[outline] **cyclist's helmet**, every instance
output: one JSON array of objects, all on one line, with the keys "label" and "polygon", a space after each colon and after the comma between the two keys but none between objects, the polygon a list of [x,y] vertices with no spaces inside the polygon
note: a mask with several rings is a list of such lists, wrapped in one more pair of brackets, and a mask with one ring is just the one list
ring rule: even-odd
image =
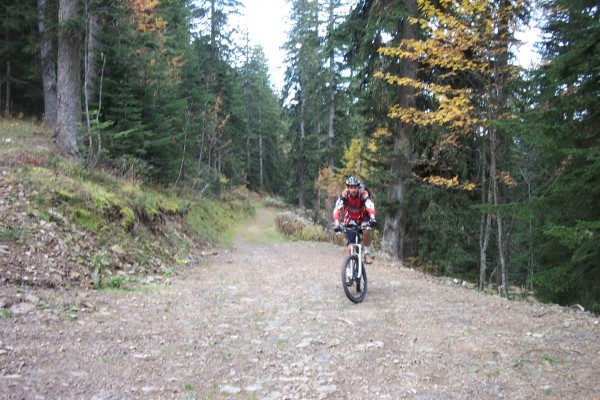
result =
[{"label": "cyclist's helmet", "polygon": [[352,176],[351,176],[346,179],[346,185],[349,186],[357,186],[361,183],[360,182],[356,177]]}]

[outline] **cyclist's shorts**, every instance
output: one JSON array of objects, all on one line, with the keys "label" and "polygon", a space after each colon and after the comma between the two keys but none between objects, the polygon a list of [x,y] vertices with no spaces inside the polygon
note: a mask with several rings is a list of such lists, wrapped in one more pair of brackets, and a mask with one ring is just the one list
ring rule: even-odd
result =
[{"label": "cyclist's shorts", "polygon": [[[358,235],[358,232],[354,231],[347,231],[346,234],[347,244],[353,244],[355,243],[356,235]],[[349,223],[351,224],[353,222],[356,224],[360,224],[368,221],[368,218],[361,218],[361,220],[359,221],[353,221]],[[357,243],[361,243],[361,241],[362,237],[359,237],[359,242]]]},{"label": "cyclist's shorts", "polygon": [[[346,234],[347,244],[353,244],[355,243],[356,235],[358,235],[358,232],[354,231],[347,231]],[[359,236],[359,243],[361,242],[361,238]]]}]

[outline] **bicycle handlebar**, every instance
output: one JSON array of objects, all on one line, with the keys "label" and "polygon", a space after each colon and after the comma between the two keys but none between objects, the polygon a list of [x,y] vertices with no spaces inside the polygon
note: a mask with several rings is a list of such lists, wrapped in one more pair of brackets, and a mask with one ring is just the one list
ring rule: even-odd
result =
[{"label": "bicycle handlebar", "polygon": [[360,224],[362,225],[354,225],[348,226],[340,225],[333,230],[337,233],[357,232],[361,232],[365,230],[370,230],[373,228],[372,227],[368,225],[364,225]]}]

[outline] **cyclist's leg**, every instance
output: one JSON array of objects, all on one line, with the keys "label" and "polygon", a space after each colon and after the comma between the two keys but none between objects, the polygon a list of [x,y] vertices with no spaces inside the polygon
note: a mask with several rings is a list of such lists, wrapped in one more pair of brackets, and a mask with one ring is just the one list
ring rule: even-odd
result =
[{"label": "cyclist's leg", "polygon": [[[363,231],[364,260],[366,264],[371,264],[372,262],[372,258],[370,254],[371,235],[371,231],[367,229]],[[361,221],[361,223],[364,223],[368,221],[366,218]]]},{"label": "cyclist's leg", "polygon": [[346,232],[347,246],[346,256],[348,256],[351,254],[352,244],[355,243],[355,238],[357,234],[358,233],[354,232],[350,231],[352,232]]},{"label": "cyclist's leg", "polygon": [[363,233],[363,245],[368,247],[371,243],[371,234],[370,230],[364,230]]}]

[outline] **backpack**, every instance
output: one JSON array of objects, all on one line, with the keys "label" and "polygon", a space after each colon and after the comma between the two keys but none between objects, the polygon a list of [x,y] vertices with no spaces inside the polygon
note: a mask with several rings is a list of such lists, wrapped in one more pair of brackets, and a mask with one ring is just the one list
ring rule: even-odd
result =
[{"label": "backpack", "polygon": [[366,198],[371,198],[369,199],[373,200],[372,192],[370,188],[369,188],[363,183],[361,183],[359,187],[359,193],[362,200],[362,196],[365,191],[368,193],[368,197]]}]

